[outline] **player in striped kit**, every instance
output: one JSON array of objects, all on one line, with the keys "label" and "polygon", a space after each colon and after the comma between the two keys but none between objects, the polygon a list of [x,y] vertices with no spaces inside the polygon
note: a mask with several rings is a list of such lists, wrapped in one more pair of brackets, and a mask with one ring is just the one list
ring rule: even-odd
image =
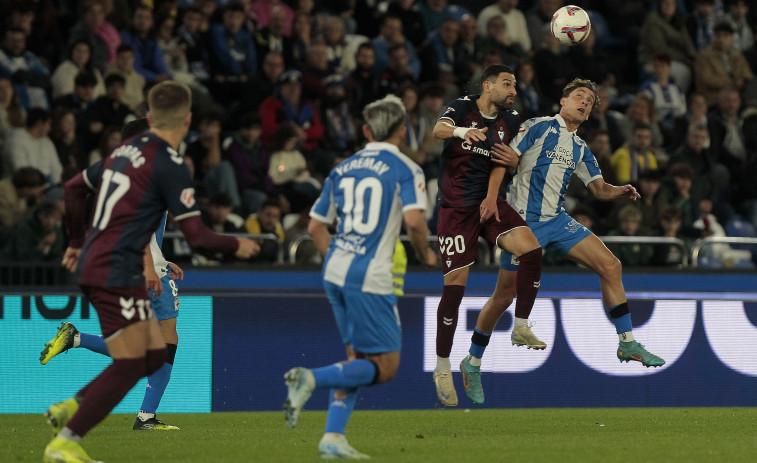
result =
[{"label": "player in striped kit", "polygon": [[[620,262],[595,235],[568,215],[563,206],[566,191],[572,175],[577,175],[598,199],[607,200],[628,197],[635,200],[641,197],[632,185],[614,186],[605,182],[595,159],[583,140],[576,133],[577,129],[589,116],[598,99],[596,84],[589,80],[575,79],[564,88],[560,112],[557,116],[533,118],[522,124],[518,133],[508,145],[496,144],[492,149],[493,159],[501,165],[515,168],[515,174],[507,189],[507,201],[531,228],[542,246],[564,253],[571,259],[586,266],[599,275],[604,304],[619,336],[617,356],[620,361],[638,361],[647,367],[659,367],[666,363],[663,359],[649,352],[634,339],[629,308],[622,282],[622,267]],[[515,277],[518,264],[510,253],[502,253],[497,287],[482,311],[479,320],[483,317],[496,322],[516,294]]]},{"label": "player in striped kit", "polygon": [[[403,219],[418,259],[430,267],[436,264],[436,256],[427,244],[428,231],[425,220],[426,196],[425,179],[422,169],[398,149],[397,145],[405,136],[405,108],[397,97],[389,96],[365,106],[363,116],[366,123],[362,130],[369,142],[364,149],[350,157],[332,170],[324,185],[322,193],[311,210],[309,231],[319,252],[324,258],[323,276],[325,289],[347,352],[347,361],[311,370],[301,367],[292,368],[285,376],[288,394],[284,407],[288,427],[296,426],[304,404],[316,388],[331,388],[325,432],[319,444],[321,458],[369,459],[349,445],[345,436],[345,427],[355,405],[359,388],[389,381],[395,376],[400,360],[401,330],[392,280],[393,253]],[[336,234],[332,237],[328,228],[338,219]]]}]

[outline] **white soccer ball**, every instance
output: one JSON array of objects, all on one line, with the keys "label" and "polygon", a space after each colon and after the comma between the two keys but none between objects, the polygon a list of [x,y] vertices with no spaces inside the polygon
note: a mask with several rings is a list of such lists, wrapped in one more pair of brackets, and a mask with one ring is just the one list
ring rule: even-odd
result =
[{"label": "white soccer ball", "polygon": [[551,21],[551,34],[562,44],[568,46],[572,46],[580,44],[589,36],[591,28],[591,23],[588,15],[582,8],[571,5],[567,5],[557,10],[553,15]]}]

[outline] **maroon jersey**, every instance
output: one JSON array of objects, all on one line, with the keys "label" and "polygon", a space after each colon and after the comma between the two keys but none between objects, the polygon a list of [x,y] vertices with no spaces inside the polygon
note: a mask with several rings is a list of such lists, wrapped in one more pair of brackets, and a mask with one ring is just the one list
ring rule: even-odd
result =
[{"label": "maroon jersey", "polygon": [[510,110],[500,111],[495,118],[484,118],[476,103],[480,95],[468,95],[452,101],[438,121],[448,120],[454,126],[482,129],[488,126],[486,142],[478,142],[471,146],[465,140],[454,137],[445,140],[441,160],[441,178],[439,182],[440,205],[447,207],[466,207],[479,206],[486,196],[489,178],[492,167],[490,149],[495,143],[503,142],[507,144],[518,131],[520,120],[517,112]]},{"label": "maroon jersey", "polygon": [[[79,284],[102,287],[144,287],[143,266],[143,253],[151,235],[156,229],[165,211],[170,211],[178,222],[191,218],[199,222],[200,212],[196,205],[192,180],[182,157],[164,140],[153,134],[144,134],[128,140],[114,151],[108,158],[82,172],[81,178],[77,176],[66,186],[66,208],[79,213],[82,201],[78,201],[75,194],[68,194],[81,180],[96,191],[91,225],[83,245],[77,271]],[[217,250],[234,251],[238,243],[235,238],[224,237],[213,244]],[[81,235],[75,223],[70,226],[72,247],[80,247]],[[81,221],[81,217],[71,218],[72,222]]]}]

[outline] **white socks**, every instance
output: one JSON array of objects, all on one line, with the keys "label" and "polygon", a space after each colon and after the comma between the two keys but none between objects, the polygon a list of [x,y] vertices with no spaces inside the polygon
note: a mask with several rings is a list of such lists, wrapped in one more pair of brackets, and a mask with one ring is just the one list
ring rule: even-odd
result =
[{"label": "white socks", "polygon": [[528,322],[528,319],[514,317],[514,328],[518,328],[522,326],[527,326]]},{"label": "white socks", "polygon": [[76,348],[80,346],[81,341],[81,337],[80,333],[76,333],[74,336],[73,341],[73,347]]},{"label": "white socks", "polygon": [[469,353],[468,358],[469,362],[471,366],[475,366],[480,367],[482,359],[476,357],[470,354]]},{"label": "white socks", "polygon": [[451,366],[449,358],[445,358],[437,356],[437,365],[435,370],[438,372],[446,371],[450,371],[451,370]]},{"label": "white socks", "polygon": [[632,331],[629,331],[618,334],[620,342],[631,342],[635,340]]},{"label": "white socks", "polygon": [[140,410],[140,411],[138,414],[138,418],[143,422],[155,417],[155,414],[153,413],[147,413]]}]

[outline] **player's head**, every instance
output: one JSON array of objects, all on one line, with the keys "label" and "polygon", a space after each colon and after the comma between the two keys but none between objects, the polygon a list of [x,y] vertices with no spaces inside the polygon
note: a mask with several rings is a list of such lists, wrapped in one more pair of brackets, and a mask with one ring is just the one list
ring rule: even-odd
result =
[{"label": "player's head", "polygon": [[576,78],[572,81],[564,88],[562,98],[559,100],[562,107],[560,114],[564,119],[574,121],[580,124],[588,119],[592,109],[600,103],[597,84],[587,79]]},{"label": "player's head", "polygon": [[191,114],[190,110],[192,101],[191,92],[188,86],[176,81],[164,81],[152,87],[148,94],[148,102],[149,110],[147,117],[151,127],[160,130],[170,130],[183,129],[188,130],[191,120]]},{"label": "player's head", "polygon": [[365,123],[363,130],[364,135],[371,141],[388,141],[397,135],[404,137],[406,111],[402,102],[396,95],[388,95],[382,99],[375,101],[367,105],[363,111],[363,116]]},{"label": "player's head", "polygon": [[481,85],[482,97],[487,98],[500,110],[506,110],[511,108],[514,103],[514,99],[517,94],[516,85],[516,81],[512,70],[509,66],[501,64],[489,65],[483,70],[480,81]]},{"label": "player's head", "polygon": [[149,130],[150,126],[146,117],[136,119],[128,122],[122,127],[121,132],[122,138],[125,140],[143,133]]}]

